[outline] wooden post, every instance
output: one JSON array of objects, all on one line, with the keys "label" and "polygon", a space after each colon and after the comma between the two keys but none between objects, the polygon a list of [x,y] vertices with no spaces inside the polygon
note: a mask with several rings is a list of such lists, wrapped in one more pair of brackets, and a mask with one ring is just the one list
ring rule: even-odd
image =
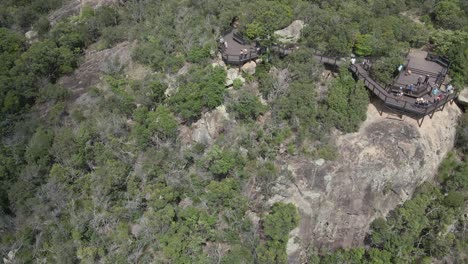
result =
[{"label": "wooden post", "polygon": [[437,103],[432,111],[431,115],[430,116],[431,120],[440,103],[440,101],[438,102]]},{"label": "wooden post", "polygon": [[449,95],[447,95],[445,99],[445,103],[444,103],[442,108],[441,111],[443,111],[445,107],[445,105],[446,105],[448,101]]},{"label": "wooden post", "polygon": [[418,122],[419,127],[421,127],[425,117],[425,115],[423,115],[421,122],[420,124],[418,119]]}]

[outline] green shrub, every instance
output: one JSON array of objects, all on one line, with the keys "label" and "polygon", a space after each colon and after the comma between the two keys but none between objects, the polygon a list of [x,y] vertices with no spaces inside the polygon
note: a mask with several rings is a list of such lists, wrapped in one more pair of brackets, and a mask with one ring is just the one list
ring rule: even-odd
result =
[{"label": "green shrub", "polygon": [[211,150],[207,153],[206,162],[206,166],[211,173],[218,177],[225,177],[233,169],[236,164],[236,157],[235,153],[229,150],[225,150],[221,149],[218,145],[214,145]]},{"label": "green shrub", "polygon": [[204,68],[195,67],[190,72],[190,78],[180,86],[176,94],[171,97],[169,101],[173,110],[179,114],[185,121],[194,121],[200,117],[203,110],[210,110],[222,104],[224,100],[225,88],[225,84],[224,84],[226,75],[225,70],[219,67],[213,68],[211,65]]},{"label": "green shrub", "polygon": [[331,124],[337,128],[349,133],[350,132],[354,132],[358,130],[359,126],[366,118],[367,109],[369,102],[369,95],[363,83],[361,82],[356,83],[349,72],[344,68],[340,70],[339,78],[334,81],[331,85],[327,100],[328,111],[322,113],[323,117],[323,121],[326,125]]},{"label": "green shrub", "polygon": [[462,194],[458,192],[452,191],[450,191],[444,199],[444,201],[443,201],[445,206],[455,208],[461,208],[464,204],[464,198]]},{"label": "green shrub", "polygon": [[372,54],[373,52],[373,47],[372,49],[373,43],[373,36],[368,34],[358,34],[356,37],[356,43],[355,41],[354,51],[357,56],[368,56]]},{"label": "green shrub", "polygon": [[207,46],[203,47],[195,47],[190,50],[187,55],[187,61],[194,63],[202,63],[207,61],[210,57],[210,48]]},{"label": "green shrub", "polygon": [[237,99],[233,104],[233,105],[229,107],[235,114],[239,118],[243,120],[256,120],[258,116],[262,114],[265,110],[265,106],[263,106],[258,97],[248,92],[243,91]]}]

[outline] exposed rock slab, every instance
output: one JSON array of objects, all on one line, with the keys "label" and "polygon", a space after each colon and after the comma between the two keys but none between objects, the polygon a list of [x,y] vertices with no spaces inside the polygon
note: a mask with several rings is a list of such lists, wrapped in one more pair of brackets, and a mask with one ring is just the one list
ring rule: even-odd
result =
[{"label": "exposed rock slab", "polygon": [[205,144],[210,144],[216,139],[219,134],[224,128],[225,122],[229,120],[229,116],[224,105],[222,105],[211,111],[203,114],[202,118],[192,125],[191,139],[195,142]]},{"label": "exposed rock slab", "polygon": [[468,87],[465,87],[460,93],[458,96],[457,101],[461,104],[465,106],[468,106]]},{"label": "exposed rock slab", "polygon": [[287,161],[287,166],[294,176],[294,183],[284,187],[280,194],[273,197],[269,202],[281,201],[294,203],[301,213],[300,230],[297,234],[301,244],[299,248],[292,246],[288,250],[291,264],[300,262],[305,255],[306,248],[311,244],[320,248],[329,248],[348,247],[362,245],[370,224],[376,217],[385,216],[399,204],[410,198],[416,187],[425,181],[433,178],[441,161],[452,148],[454,143],[456,122],[461,111],[455,104],[446,106],[444,112],[436,112],[432,120],[427,117],[419,128],[416,120],[406,117],[400,121],[385,113],[380,117],[375,105],[371,104],[368,111],[368,118],[362,126],[359,132],[340,136],[337,140],[339,156],[336,161],[328,162],[320,166],[313,161],[303,157],[294,157]]},{"label": "exposed rock slab", "polygon": [[283,29],[275,31],[274,34],[278,35],[278,40],[282,43],[286,43],[284,44],[291,43],[297,43],[301,35],[301,32],[304,26],[305,25],[303,21],[299,20],[295,20],[287,27]]},{"label": "exposed rock slab", "polygon": [[99,83],[100,79],[103,74],[108,74],[114,71],[120,71],[123,67],[131,62],[131,50],[132,46],[130,42],[123,42],[112,48],[100,51],[87,51],[83,62],[73,74],[63,77],[59,80],[59,84],[75,92],[78,92],[89,87],[91,87]]},{"label": "exposed rock slab", "polygon": [[243,83],[245,83],[245,78],[242,77],[238,69],[232,68],[230,69],[227,70],[226,84],[225,82],[226,87],[232,86],[235,80],[238,79]]},{"label": "exposed rock slab", "polygon": [[95,8],[105,5],[107,5],[119,2],[119,0],[72,0],[74,1],[70,1],[59,9],[51,13],[48,17],[49,22],[53,25],[55,24],[62,19],[66,17],[79,14],[81,10],[84,6],[89,6]]}]

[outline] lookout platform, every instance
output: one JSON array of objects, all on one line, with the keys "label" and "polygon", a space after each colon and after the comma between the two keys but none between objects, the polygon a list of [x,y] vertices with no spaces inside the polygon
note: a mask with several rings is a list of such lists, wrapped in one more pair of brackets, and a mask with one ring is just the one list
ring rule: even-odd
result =
[{"label": "lookout platform", "polygon": [[261,52],[261,48],[254,44],[252,44],[247,41],[238,33],[234,29],[232,31],[226,34],[220,39],[218,47],[224,61],[229,64],[236,65],[241,65],[249,61],[256,59],[260,56]]},{"label": "lookout platform", "polygon": [[[364,58],[354,58],[352,63],[349,64],[348,68],[357,80],[361,80],[368,89],[377,97],[382,100],[385,106],[393,111],[410,114],[416,117],[421,125],[427,115],[432,117],[436,111],[443,110],[446,104],[453,101],[458,95],[459,90],[448,90],[447,85],[443,85],[446,76],[450,66],[450,62],[439,56],[424,51],[414,50],[410,50],[407,55],[406,60],[406,65],[402,65],[402,68],[393,81],[392,85],[386,86],[377,82],[372,78],[370,73],[372,66],[371,60]],[[338,67],[339,66],[348,64],[350,62],[338,57],[330,57],[317,54],[313,58],[324,64]],[[290,53],[282,52],[286,55]],[[408,89],[412,85],[412,90]],[[422,80],[418,79],[422,76]]]}]

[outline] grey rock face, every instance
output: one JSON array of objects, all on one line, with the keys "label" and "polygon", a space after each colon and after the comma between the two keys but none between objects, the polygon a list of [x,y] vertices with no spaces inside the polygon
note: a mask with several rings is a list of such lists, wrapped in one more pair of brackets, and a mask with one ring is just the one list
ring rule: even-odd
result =
[{"label": "grey rock face", "polygon": [[297,43],[300,37],[301,33],[302,30],[304,26],[304,22],[300,20],[295,20],[287,27],[283,29],[274,32],[274,34],[278,35],[279,36],[278,40],[282,43]]},{"label": "grey rock face", "polygon": [[290,240],[300,241],[301,246],[288,249],[290,261],[295,263],[302,260],[309,245],[328,248],[348,247],[362,245],[370,224],[376,217],[385,216],[399,204],[410,198],[416,187],[425,181],[433,178],[440,163],[453,146],[457,119],[461,112],[455,104],[446,106],[443,112],[436,112],[433,119],[426,118],[421,128],[416,121],[406,116],[403,121],[392,118],[386,114],[379,115],[374,105],[369,106],[368,117],[359,132],[340,136],[337,140],[339,155],[338,159],[320,166],[313,161],[304,162],[304,158],[292,158],[286,162],[294,177],[294,183],[284,189],[281,194],[274,196],[270,202],[281,201],[294,203],[298,207],[301,214],[300,231],[290,235]]},{"label": "grey rock face", "polygon": [[461,104],[465,106],[468,106],[468,87],[465,87],[460,93],[457,99],[457,101]]},{"label": "grey rock face", "polygon": [[210,144],[216,139],[219,134],[219,132],[223,129],[225,122],[229,120],[229,116],[224,105],[221,105],[212,111],[204,114],[201,119],[192,125],[192,130],[191,139],[197,143]]}]

